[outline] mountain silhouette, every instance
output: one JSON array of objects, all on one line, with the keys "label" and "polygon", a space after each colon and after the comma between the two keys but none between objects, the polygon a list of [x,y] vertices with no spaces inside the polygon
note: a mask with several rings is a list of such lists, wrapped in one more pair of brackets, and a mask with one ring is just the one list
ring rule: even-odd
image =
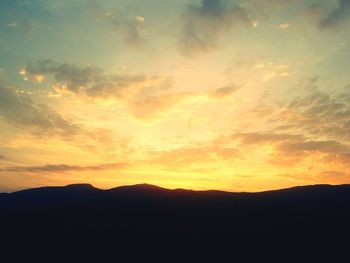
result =
[{"label": "mountain silhouette", "polygon": [[77,184],[60,187],[45,187],[25,190],[0,195],[0,227],[3,252],[12,249],[24,251],[29,255],[39,250],[41,255],[66,255],[70,253],[79,254],[79,261],[107,255],[122,262],[145,262],[151,259],[160,259],[166,262],[173,260],[177,262],[196,262],[210,259],[219,262],[227,262],[260,261],[268,256],[278,258],[283,262],[320,262],[330,255],[332,262],[348,249],[350,235],[350,185],[317,185],[254,193],[235,193],[219,191],[196,191],[181,189],[171,190],[152,185],[144,184],[118,187],[106,190],[96,188],[89,184]]}]

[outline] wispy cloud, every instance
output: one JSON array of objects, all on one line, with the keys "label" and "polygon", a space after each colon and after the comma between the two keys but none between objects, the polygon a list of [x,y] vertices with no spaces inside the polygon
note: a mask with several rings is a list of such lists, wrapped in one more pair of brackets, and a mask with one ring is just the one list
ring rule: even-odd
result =
[{"label": "wispy cloud", "polygon": [[350,165],[350,106],[349,97],[345,94],[329,94],[318,89],[318,78],[312,78],[301,84],[303,91],[302,95],[290,99],[284,102],[279,102],[275,105],[265,106],[262,112],[258,112],[259,116],[266,119],[270,126],[271,134],[251,134],[243,136],[243,143],[257,143],[255,144],[270,143],[274,147],[275,157],[273,155],[273,162],[277,164],[280,163],[284,165],[294,164],[311,157],[315,158],[321,164],[325,164],[334,165],[340,169],[348,169]]},{"label": "wispy cloud", "polygon": [[211,95],[212,98],[219,98],[217,99],[228,97],[235,93],[235,92],[239,90],[240,86],[235,85],[232,84],[216,89]]},{"label": "wispy cloud", "polygon": [[3,121],[20,128],[29,129],[31,132],[44,135],[53,134],[65,137],[66,136],[73,136],[81,129],[78,125],[63,117],[59,114],[45,105],[33,101],[29,95],[21,93],[12,87],[7,86],[3,81],[0,85],[0,116]]},{"label": "wispy cloud", "polygon": [[131,75],[107,74],[101,69],[97,67],[62,63],[61,64],[51,60],[41,60],[39,61],[34,61],[30,63],[22,69],[21,74],[26,78],[36,80],[37,76],[41,76],[48,80],[52,79],[52,85],[54,92],[61,94],[68,93],[73,94],[83,100],[96,103],[107,101],[117,103],[123,103],[135,118],[146,119],[152,119],[162,113],[173,107],[185,98],[189,94],[179,93],[172,93],[168,91],[171,84],[171,78],[163,76]]},{"label": "wispy cloud", "polygon": [[141,15],[131,15],[129,11],[113,8],[115,9],[105,8],[101,3],[101,1],[89,1],[89,9],[92,10],[98,21],[103,21],[108,23],[111,29],[115,31],[117,35],[119,35],[122,40],[129,48],[138,49],[144,46],[146,42],[142,35],[143,25],[145,21],[145,17]]},{"label": "wispy cloud", "polygon": [[316,90],[311,92],[303,97],[296,98],[286,105],[281,107],[280,111],[276,117],[275,121],[281,125],[281,129],[285,128],[298,130],[309,135],[325,136],[339,140],[350,140],[350,105],[347,101],[345,96],[336,97]]},{"label": "wispy cloud", "polygon": [[16,166],[1,168],[0,171],[6,172],[21,173],[57,173],[61,172],[82,171],[94,171],[122,169],[126,167],[128,165],[125,163],[107,163],[103,164],[87,166],[83,166],[63,164],[53,164],[41,166]]},{"label": "wispy cloud", "polygon": [[29,64],[22,69],[22,75],[28,78],[35,79],[35,76],[46,76],[53,77],[54,83],[58,84],[54,86],[57,92],[70,92],[82,97],[94,99],[115,98],[122,98],[129,97],[136,93],[142,89],[153,87],[165,86],[169,85],[169,79],[162,76],[130,75],[107,74],[100,68],[88,65],[88,66],[77,65],[75,64],[59,63],[52,60],[38,60],[27,63]]},{"label": "wispy cloud", "polygon": [[36,60],[28,63],[19,73],[26,79],[30,79],[34,81],[43,80],[52,82],[53,91],[60,94],[69,93],[79,97],[80,99],[98,103],[106,100],[110,102],[122,102],[134,117],[141,120],[153,120],[158,117],[169,111],[181,102],[185,102],[188,98],[201,96],[211,98],[220,99],[231,96],[241,87],[231,84],[220,88],[211,93],[205,93],[200,94],[188,92],[173,92],[169,89],[172,84],[170,77],[160,76],[107,74],[99,67],[63,63],[59,63],[52,60]]},{"label": "wispy cloud", "polygon": [[71,145],[79,148],[97,153],[103,151],[104,155],[112,150],[123,150],[128,141],[119,142],[116,140],[110,130],[103,128],[88,127],[80,123],[74,118],[63,115],[59,112],[45,104],[45,101],[38,102],[34,94],[29,94],[17,88],[8,85],[4,82],[0,82],[0,121],[11,129],[12,133],[12,138],[18,139],[22,136],[30,138],[30,140],[42,139],[43,140],[61,140]]}]

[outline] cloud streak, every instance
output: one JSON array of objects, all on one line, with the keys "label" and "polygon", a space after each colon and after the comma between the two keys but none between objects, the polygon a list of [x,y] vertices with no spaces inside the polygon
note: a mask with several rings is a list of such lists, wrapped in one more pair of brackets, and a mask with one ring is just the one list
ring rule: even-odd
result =
[{"label": "cloud streak", "polygon": [[41,166],[15,166],[7,167],[0,169],[0,171],[4,172],[21,173],[57,173],[61,172],[84,171],[98,171],[107,170],[122,169],[126,167],[126,163],[107,163],[105,164],[94,165],[88,166],[83,166],[63,164],[53,164]]},{"label": "cloud streak", "polygon": [[0,116],[3,121],[14,126],[31,130],[34,133],[47,135],[54,134],[65,137],[74,135],[80,130],[79,126],[68,120],[63,117],[45,105],[34,102],[29,95],[17,92],[14,88],[8,86],[4,83],[0,83]]},{"label": "cloud streak", "polygon": [[57,92],[70,92],[75,94],[80,97],[100,99],[109,98],[125,98],[129,97],[143,89],[156,87],[156,88],[169,85],[169,78],[158,76],[132,75],[134,76],[111,74],[105,74],[103,70],[97,67],[91,66],[83,66],[74,64],[60,63],[50,60],[37,60],[29,63],[22,71],[24,76],[34,80],[36,76],[51,76],[57,84],[54,86]]},{"label": "cloud streak", "polygon": [[229,85],[227,86],[226,86],[216,89],[211,95],[212,98],[220,99],[224,98],[229,97],[239,90],[240,87],[235,85]]},{"label": "cloud streak", "polygon": [[177,92],[175,93],[168,91],[172,84],[170,77],[161,76],[129,75],[106,74],[102,69],[92,66],[84,66],[75,64],[59,63],[52,60],[37,60],[28,63],[19,73],[26,79],[36,81],[40,80],[53,81],[53,87],[54,91],[60,94],[69,93],[89,102],[95,102],[97,103],[106,101],[113,102],[120,102],[125,104],[127,108],[136,119],[145,120],[153,120],[167,112],[168,112],[182,102],[191,97],[202,96],[212,99],[221,99],[229,97],[237,91],[240,87],[235,85],[228,85],[215,90],[214,92],[200,94],[188,92]]}]

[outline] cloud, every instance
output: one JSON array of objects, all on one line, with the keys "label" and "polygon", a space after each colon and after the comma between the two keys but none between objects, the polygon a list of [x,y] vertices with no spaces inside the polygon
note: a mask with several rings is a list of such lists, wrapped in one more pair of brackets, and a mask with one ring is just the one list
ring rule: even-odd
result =
[{"label": "cloud", "polygon": [[248,26],[252,25],[253,14],[244,7],[230,1],[222,0],[202,0],[200,5],[194,5],[192,4],[188,6],[183,16],[184,22],[180,39],[180,49],[183,54],[188,55],[209,51],[217,47],[220,38],[225,34],[231,31],[234,26],[243,25]]},{"label": "cloud", "polygon": [[69,92],[73,93],[78,96],[88,98],[95,99],[118,98],[118,99],[131,97],[141,90],[145,89],[166,87],[171,84],[169,78],[158,76],[134,75],[131,76],[127,75],[105,74],[103,70],[97,67],[91,66],[83,66],[74,64],[60,63],[50,60],[38,60],[28,63],[21,72],[23,76],[32,79],[36,76],[51,76],[57,84],[54,86],[56,91],[60,93]]},{"label": "cloud", "polygon": [[299,83],[295,88],[304,90],[298,95],[287,100],[271,103],[268,105],[261,105],[254,111],[262,118],[266,118],[266,121],[275,126],[274,130],[281,132],[291,132],[303,134],[307,136],[328,138],[330,140],[345,141],[350,142],[350,101],[348,93],[335,93],[331,94],[319,90],[318,85],[319,77],[313,77]]},{"label": "cloud", "polygon": [[212,98],[216,98],[218,99],[228,97],[235,93],[240,87],[235,85],[229,85],[227,86],[226,86],[216,89],[211,95]]},{"label": "cloud", "polygon": [[349,20],[350,16],[350,0],[340,0],[339,3],[338,7],[336,9],[329,13],[329,15],[324,18],[320,20],[320,26],[323,28],[328,28],[337,26]]},{"label": "cloud", "polygon": [[231,138],[240,140],[242,145],[251,145],[258,144],[273,143],[277,143],[285,141],[293,142],[294,141],[299,141],[305,138],[301,135],[288,134],[268,133],[252,132],[250,133],[236,133],[231,136],[233,137]]},{"label": "cloud", "polygon": [[348,95],[339,93],[329,94],[318,89],[318,84],[319,78],[314,77],[302,82],[297,88],[301,88],[304,92],[299,92],[299,95],[295,97],[282,102],[271,103],[258,110],[257,114],[261,119],[265,118],[266,123],[270,125],[270,134],[245,134],[242,140],[245,145],[253,142],[257,144],[270,143],[274,149],[274,153],[272,157],[272,162],[282,165],[293,165],[309,158],[313,158],[319,162],[319,167],[325,164],[332,165],[338,168],[349,169],[350,165],[350,101]]},{"label": "cloud", "polygon": [[309,6],[307,10],[307,14],[311,19],[315,23],[316,23],[319,28],[323,29],[327,29],[338,28],[345,24],[345,23],[349,21],[350,15],[350,0],[338,0],[334,8],[329,11],[330,7],[326,5],[328,2],[320,3],[315,3]]},{"label": "cloud", "polygon": [[[256,158],[262,158],[266,165],[276,166],[282,169],[298,168],[309,169],[309,177],[321,173],[324,168],[334,168],[339,169],[339,172],[346,172],[350,166],[350,146],[340,142],[328,140],[313,140],[300,134],[289,134],[250,132],[252,133],[235,133],[229,136],[222,136],[206,142],[196,143],[178,148],[160,151],[151,151],[149,159],[150,163],[164,165],[170,167],[181,167],[184,169],[189,169],[209,166],[220,167],[220,162],[228,162],[231,164],[236,164],[240,167],[248,164]],[[289,171],[290,176],[299,179],[306,176],[298,174]],[[305,168],[305,164],[308,164],[307,168]]]},{"label": "cloud", "polygon": [[312,157],[316,158],[319,162],[333,164],[350,167],[350,147],[347,143],[333,140],[329,140],[313,139],[302,134],[293,134],[293,131],[289,131],[284,133],[278,133],[278,130],[270,132],[266,132],[236,133],[231,136],[230,139],[226,139],[227,143],[231,140],[238,140],[241,151],[250,154],[265,145],[271,146],[271,151],[267,153],[270,159],[270,163],[279,166],[293,166],[308,158]]},{"label": "cloud", "polygon": [[[53,91],[62,94],[73,94],[83,100],[94,103],[104,102],[115,103],[121,103],[132,114],[134,118],[144,121],[150,121],[154,120],[168,112],[182,102],[185,102],[187,98],[200,96],[200,94],[180,92],[173,92],[169,89],[172,84],[170,77],[158,76],[106,74],[102,69],[92,66],[83,66],[74,64],[60,63],[50,60],[36,60],[29,63],[19,72],[24,78],[37,81],[38,76],[46,81],[53,81]],[[216,91],[214,95],[218,98],[228,96],[239,87],[227,86]],[[210,96],[205,93],[201,96]]]},{"label": "cloud", "polygon": [[106,8],[102,6],[100,2],[96,1],[89,1],[89,7],[92,11],[96,17],[98,21],[107,21],[114,31],[115,31],[119,34],[126,45],[130,48],[138,49],[144,46],[146,42],[142,36],[143,25],[145,21],[145,17],[141,15],[131,15],[125,10],[114,9],[112,10]]},{"label": "cloud", "polygon": [[[318,78],[314,77],[300,84],[305,93],[299,92],[298,96],[283,102],[270,103],[266,105],[265,114],[260,114],[259,119],[264,122],[268,128],[244,133],[236,132],[229,136],[222,136],[212,141],[196,145],[155,153],[157,161],[171,165],[191,165],[195,163],[203,163],[218,160],[235,160],[257,155],[262,157],[270,165],[278,166],[282,169],[308,165],[313,169],[312,173],[319,173],[321,168],[333,168],[345,172],[350,166],[350,98],[344,94],[335,94],[331,95],[318,90]],[[235,91],[234,89],[224,87],[225,89],[220,88],[209,94],[210,98],[214,94],[220,97]],[[224,155],[227,148],[231,155]]]},{"label": "cloud", "polygon": [[277,149],[280,153],[286,156],[297,157],[301,160],[304,158],[315,155],[320,162],[332,164],[331,163],[338,165],[350,167],[350,148],[349,146],[336,141],[318,141],[303,141],[296,143],[291,143],[285,142],[278,146]]},{"label": "cloud", "polygon": [[8,86],[4,83],[0,83],[0,116],[3,121],[19,128],[28,129],[33,133],[40,135],[46,135],[53,134],[63,136],[71,136],[77,133],[80,129],[80,127],[72,122],[66,119],[48,107],[46,105],[34,102],[29,95],[20,93],[13,88]]},{"label": "cloud", "polygon": [[290,129],[299,130],[304,133],[315,136],[325,136],[339,140],[350,140],[350,103],[346,100],[347,96],[341,96],[337,97],[315,90],[310,92],[305,96],[296,98],[287,104],[281,106],[273,121],[278,122],[281,129]]},{"label": "cloud", "polygon": [[125,167],[127,165],[124,163],[108,163],[104,164],[95,165],[87,166],[82,166],[63,164],[55,164],[40,166],[17,166],[7,167],[0,169],[0,171],[6,172],[23,173],[55,173],[59,172],[82,171],[97,171],[106,170],[121,169]]},{"label": "cloud", "polygon": [[42,98],[36,98],[34,94],[30,94],[10,86],[3,82],[0,82],[0,122],[6,125],[12,126],[11,129],[12,137],[24,141],[28,140],[31,143],[35,143],[37,139],[43,139],[48,142],[51,140],[61,140],[70,145],[88,151],[105,155],[112,153],[124,153],[129,151],[129,140],[118,135],[119,139],[114,138],[116,132],[103,128],[89,127],[79,124],[74,120],[60,114],[42,102]]},{"label": "cloud", "polygon": [[145,42],[145,40],[141,37],[141,33],[142,25],[145,19],[143,16],[129,17],[125,16],[120,12],[112,18],[112,23],[117,31],[122,35],[124,41],[127,45],[128,47],[135,48],[139,48],[143,46]]},{"label": "cloud", "polygon": [[335,154],[346,153],[350,153],[350,147],[347,146],[340,143],[336,141],[303,141],[295,143],[286,142],[282,144],[278,149],[286,153],[305,152],[303,151],[312,152],[321,152]]},{"label": "cloud", "polygon": [[282,23],[284,24],[280,24],[279,27],[280,29],[285,30],[290,28],[290,24],[286,23]]},{"label": "cloud", "polygon": [[120,103],[127,108],[136,119],[147,120],[152,120],[173,108],[179,103],[192,94],[186,93],[172,93],[168,91],[171,84],[171,78],[162,76],[130,75],[107,74],[100,68],[92,66],[84,66],[72,64],[60,63],[50,60],[39,60],[28,63],[19,73],[26,79],[37,81],[39,75],[42,81],[43,77],[47,81],[53,81],[53,91],[62,94],[66,93],[76,95],[81,99],[94,103],[106,102],[111,103]]}]

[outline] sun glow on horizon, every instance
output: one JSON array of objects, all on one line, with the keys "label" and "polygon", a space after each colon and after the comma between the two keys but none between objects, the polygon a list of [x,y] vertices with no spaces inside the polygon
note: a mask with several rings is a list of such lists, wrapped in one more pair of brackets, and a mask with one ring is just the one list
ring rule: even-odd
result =
[{"label": "sun glow on horizon", "polygon": [[259,191],[311,184],[335,184],[350,183],[350,82],[349,73],[350,37],[347,31],[350,24],[350,7],[341,0],[318,3],[314,1],[225,0],[157,1],[75,1],[62,0],[58,6],[53,0],[5,2],[0,4],[0,135],[0,192],[38,186],[89,183],[102,188],[143,183],[153,184],[168,188],[182,188],[198,190]]}]

